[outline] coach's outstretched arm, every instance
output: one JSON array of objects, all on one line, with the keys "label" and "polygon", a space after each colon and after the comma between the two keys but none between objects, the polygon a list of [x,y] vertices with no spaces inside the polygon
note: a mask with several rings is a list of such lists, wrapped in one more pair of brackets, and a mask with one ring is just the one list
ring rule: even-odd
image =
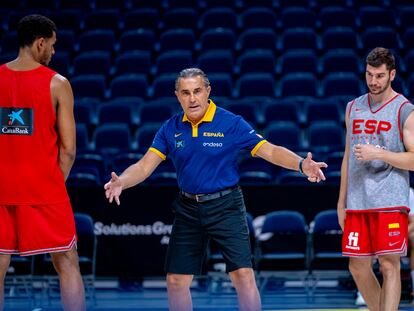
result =
[{"label": "coach's outstretched arm", "polygon": [[310,182],[319,182],[326,179],[321,169],[327,167],[327,164],[323,162],[316,162],[312,160],[312,155],[309,151],[305,160],[299,156],[288,149],[284,147],[275,145],[268,142],[266,142],[257,150],[256,155],[272,163],[285,168],[293,170],[300,171],[307,176]]},{"label": "coach's outstretched arm", "polygon": [[123,190],[134,186],[142,182],[152,174],[152,173],[163,160],[158,155],[151,151],[147,151],[147,153],[136,163],[130,166],[119,176],[114,172],[111,173],[111,180],[107,183],[104,186],[106,198],[112,203],[114,199],[119,206],[120,204],[120,200],[119,198]]}]

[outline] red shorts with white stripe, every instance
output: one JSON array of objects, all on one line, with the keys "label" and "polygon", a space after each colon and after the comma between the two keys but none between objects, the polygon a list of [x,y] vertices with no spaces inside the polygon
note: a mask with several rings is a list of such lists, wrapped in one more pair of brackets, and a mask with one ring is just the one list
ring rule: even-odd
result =
[{"label": "red shorts with white stripe", "polygon": [[408,224],[408,216],[406,210],[397,211],[394,210],[390,211],[347,211],[346,216],[345,225],[342,242],[342,251],[344,256],[356,257],[363,256],[372,256],[392,254],[400,254],[405,257],[407,250]]},{"label": "red shorts with white stripe", "polygon": [[0,254],[19,254],[23,256],[36,254],[67,251],[76,246],[76,232],[73,213],[70,202],[66,202],[55,204],[29,206],[25,205],[0,205]]}]

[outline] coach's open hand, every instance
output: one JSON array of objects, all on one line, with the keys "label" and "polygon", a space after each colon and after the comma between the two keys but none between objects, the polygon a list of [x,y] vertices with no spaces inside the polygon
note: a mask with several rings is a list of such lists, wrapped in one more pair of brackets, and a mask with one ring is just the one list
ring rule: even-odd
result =
[{"label": "coach's open hand", "polygon": [[312,182],[319,182],[326,179],[321,169],[323,168],[327,168],[327,164],[323,162],[316,162],[312,160],[312,156],[311,152],[308,152],[307,156],[303,162],[302,167],[303,173],[307,176],[309,181]]},{"label": "coach's open hand", "polygon": [[117,175],[116,173],[112,172],[111,175],[111,180],[107,183],[104,186],[106,198],[109,199],[109,202],[112,203],[114,198],[118,206],[119,204],[120,206],[120,200],[119,198],[122,192],[122,185],[121,181]]}]

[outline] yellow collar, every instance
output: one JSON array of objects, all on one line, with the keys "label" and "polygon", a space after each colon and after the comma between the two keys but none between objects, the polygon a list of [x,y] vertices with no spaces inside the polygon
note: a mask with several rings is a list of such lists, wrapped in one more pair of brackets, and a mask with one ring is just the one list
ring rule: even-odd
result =
[{"label": "yellow collar", "polygon": [[[209,106],[205,114],[202,119],[198,122],[195,124],[199,124],[203,122],[212,122],[213,119],[216,111],[216,107],[215,103],[211,100],[209,98]],[[182,119],[182,123],[183,122],[187,121],[193,124],[188,118],[186,114],[184,112],[184,115]]]}]

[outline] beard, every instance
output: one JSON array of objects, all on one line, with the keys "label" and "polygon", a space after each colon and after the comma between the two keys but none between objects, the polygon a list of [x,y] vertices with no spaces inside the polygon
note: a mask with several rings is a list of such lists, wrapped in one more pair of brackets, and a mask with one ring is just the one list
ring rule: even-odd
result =
[{"label": "beard", "polygon": [[379,95],[383,93],[390,87],[391,83],[391,79],[389,76],[388,80],[385,85],[381,88],[373,88],[372,86],[368,85],[368,87],[370,91],[371,94],[375,95]]}]

